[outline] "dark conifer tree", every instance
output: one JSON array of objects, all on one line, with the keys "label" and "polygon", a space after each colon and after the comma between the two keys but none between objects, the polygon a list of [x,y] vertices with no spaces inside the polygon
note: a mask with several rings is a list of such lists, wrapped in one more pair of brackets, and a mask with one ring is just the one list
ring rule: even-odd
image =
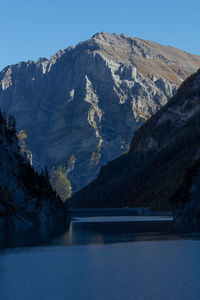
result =
[{"label": "dark conifer tree", "polygon": [[7,126],[9,130],[13,132],[13,134],[16,134],[16,121],[14,116],[13,115],[9,115],[8,118],[8,125]]}]

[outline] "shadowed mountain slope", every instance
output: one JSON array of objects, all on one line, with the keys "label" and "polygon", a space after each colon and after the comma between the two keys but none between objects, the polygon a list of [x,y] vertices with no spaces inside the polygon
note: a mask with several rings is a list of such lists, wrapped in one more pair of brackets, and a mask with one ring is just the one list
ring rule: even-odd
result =
[{"label": "shadowed mountain slope", "polygon": [[12,228],[18,230],[30,228],[34,225],[48,224],[53,225],[66,224],[67,209],[61,200],[57,197],[48,180],[44,175],[40,175],[36,172],[34,170],[26,159],[20,155],[20,150],[18,146],[18,140],[15,134],[15,129],[11,122],[5,123],[7,122],[0,111],[0,227],[4,225],[8,228]]},{"label": "shadowed mountain slope", "polygon": [[74,195],[70,201],[71,207],[109,207],[132,206],[150,206],[159,209],[165,209],[170,207],[169,200],[174,193],[183,183],[187,169],[193,165],[195,161],[199,159],[200,155],[200,70],[185,81],[178,90],[175,96],[170,99],[168,103],[141,127],[137,131],[134,136],[131,143],[130,152],[111,162],[107,166],[102,168],[99,177],[80,192]]},{"label": "shadowed mountain slope", "polygon": [[96,178],[102,165],[106,164],[128,150],[134,132],[140,126],[159,109],[172,97],[183,80],[200,67],[200,57],[174,48],[136,38],[129,37],[122,35],[103,33],[96,33],[92,38],[73,47],[59,51],[49,59],[40,59],[36,62],[32,61],[24,62],[9,66],[0,72],[0,108],[13,115],[17,118],[18,130],[24,129],[28,134],[27,143],[33,154],[33,164],[38,169],[47,165],[49,169],[53,167],[61,166],[65,169],[72,186],[72,192],[76,192]]}]

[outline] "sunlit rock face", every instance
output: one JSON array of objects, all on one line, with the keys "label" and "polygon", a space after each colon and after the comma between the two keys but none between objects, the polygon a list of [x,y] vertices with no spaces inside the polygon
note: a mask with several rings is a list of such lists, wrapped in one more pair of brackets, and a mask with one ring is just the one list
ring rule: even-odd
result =
[{"label": "sunlit rock face", "polygon": [[175,220],[177,227],[188,224],[191,230],[190,223],[194,225],[200,225],[200,173],[199,175],[200,166],[200,68],[197,72],[187,78],[180,86],[175,96],[172,97],[164,107],[155,114],[144,124],[136,131],[130,145],[130,151],[102,167],[101,171],[97,178],[91,183],[73,196],[67,203],[74,208],[91,207],[149,207],[159,210],[167,210],[173,208]]},{"label": "sunlit rock face", "polygon": [[74,192],[91,182],[98,174],[102,165],[104,165],[128,150],[134,131],[142,124],[174,95],[178,87],[185,78],[196,70],[200,65],[200,57],[185,52],[171,47],[164,46],[151,42],[122,35],[102,33],[98,33],[90,39],[77,45],[58,52],[48,60],[40,59],[36,62],[32,61],[22,62],[16,65],[9,66],[0,73],[0,104],[1,108],[16,117],[19,130],[24,129],[28,135],[27,143],[33,154],[33,164],[37,167],[46,165],[50,168],[61,164],[68,167],[68,162],[73,156],[73,164],[70,168],[68,175]]}]

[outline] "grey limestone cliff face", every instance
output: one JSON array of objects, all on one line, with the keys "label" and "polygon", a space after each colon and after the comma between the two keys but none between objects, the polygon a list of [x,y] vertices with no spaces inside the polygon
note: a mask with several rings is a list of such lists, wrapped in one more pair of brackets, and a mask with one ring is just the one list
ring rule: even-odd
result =
[{"label": "grey limestone cliff face", "polygon": [[[170,99],[167,104],[163,107],[140,127],[135,133],[130,145],[130,151],[110,162],[106,166],[102,168],[100,173],[96,179],[73,196],[68,202],[71,207],[79,208],[86,207],[131,207],[146,206],[160,210],[170,209],[172,203],[180,203],[182,198],[184,203],[189,203],[183,206],[188,212],[190,207],[194,214],[199,212],[199,208],[195,212],[195,207],[200,204],[194,199],[198,199],[199,195],[196,190],[196,198],[193,197],[194,202],[190,202],[185,196],[185,186],[188,187],[188,182],[192,185],[190,180],[186,180],[187,186],[185,183],[185,175],[187,171],[200,157],[200,148],[199,150],[200,139],[200,69],[184,81],[179,88],[175,96]],[[183,220],[187,214],[183,211]],[[177,211],[181,211],[181,204]],[[176,191],[176,196],[171,197]],[[197,179],[197,185],[200,183]],[[190,212],[187,217],[190,218]]]},{"label": "grey limestone cliff face", "polygon": [[[93,180],[99,172],[101,167],[128,150],[134,131],[162,106],[166,103],[169,98],[174,95],[178,87],[185,78],[196,70],[200,65],[200,57],[185,52],[171,47],[167,47],[151,42],[122,35],[102,33],[98,33],[88,40],[77,45],[58,52],[48,60],[43,58],[36,62],[30,61],[9,66],[0,73],[0,108],[15,116],[17,120],[18,130],[24,129],[28,135],[27,143],[33,154],[33,164],[37,167],[46,165],[50,168],[61,164],[68,167],[68,176],[72,185],[72,191],[76,192]],[[72,157],[74,163],[68,164]]]}]

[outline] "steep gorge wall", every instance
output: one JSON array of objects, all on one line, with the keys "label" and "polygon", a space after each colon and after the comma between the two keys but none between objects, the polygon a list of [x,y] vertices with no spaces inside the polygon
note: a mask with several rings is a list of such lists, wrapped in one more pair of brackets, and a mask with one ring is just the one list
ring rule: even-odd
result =
[{"label": "steep gorge wall", "polygon": [[136,131],[132,140],[129,152],[110,162],[107,166],[103,167],[98,177],[86,187],[72,197],[68,202],[71,207],[114,207],[137,206],[148,206],[158,209],[169,209],[171,206],[170,199],[179,187],[183,192],[178,192],[175,198],[172,202],[181,202],[181,197],[186,204],[181,205],[177,210],[177,214],[181,212],[186,223],[187,213],[190,220],[189,208],[195,214],[199,214],[199,203],[198,198],[199,192],[198,188],[199,178],[197,175],[196,182],[193,186],[191,198],[185,199],[190,188],[187,184],[186,194],[184,189],[185,185],[184,180],[187,169],[194,165],[200,157],[200,70],[183,82],[175,96],[170,99],[167,104]]}]

